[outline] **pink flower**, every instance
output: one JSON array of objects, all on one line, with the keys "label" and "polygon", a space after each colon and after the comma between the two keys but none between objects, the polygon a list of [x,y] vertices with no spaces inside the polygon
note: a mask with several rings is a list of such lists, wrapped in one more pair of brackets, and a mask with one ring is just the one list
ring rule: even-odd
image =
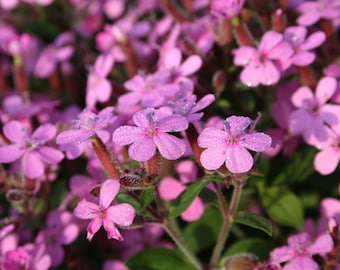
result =
[{"label": "pink flower", "polygon": [[64,62],[68,60],[72,55],[74,50],[72,45],[71,45],[74,41],[74,35],[70,32],[66,32],[59,35],[56,39],[53,44],[47,46],[41,53],[37,61],[35,66],[34,73],[37,77],[44,78],[49,77],[54,71],[58,63]]},{"label": "pink flower", "polygon": [[245,0],[212,0],[210,5],[212,14],[223,17],[227,18],[231,18],[238,15],[243,7],[245,3]]},{"label": "pink flower", "polygon": [[185,130],[188,126],[188,122],[184,117],[177,115],[171,115],[170,110],[162,109],[157,110],[152,108],[148,108],[134,114],[133,121],[137,126],[122,126],[115,130],[113,134],[113,141],[119,145],[127,145],[132,144],[128,151],[131,158],[138,161],[145,161],[150,159],[156,153],[156,149],[158,149],[161,155],[166,159],[173,160],[177,159],[185,153],[185,145],[184,141],[172,135],[168,134],[168,132],[176,132]]},{"label": "pink flower", "polygon": [[301,25],[309,26],[312,25],[318,21],[322,18],[327,19],[335,19],[339,17],[340,15],[340,5],[339,1],[335,0],[317,0],[315,1],[303,1],[297,8],[298,11],[303,14],[297,19],[297,22]]},{"label": "pink flower", "polygon": [[12,121],[4,125],[3,132],[7,139],[11,141],[11,144],[0,147],[0,163],[10,163],[20,159],[24,175],[30,178],[36,178],[43,175],[45,166],[44,163],[51,164],[58,164],[64,157],[62,152],[54,148],[45,145],[46,143],[54,138],[56,134],[56,127],[50,124],[45,124],[36,129],[30,137],[27,128],[17,121]]},{"label": "pink flower", "polygon": [[240,173],[247,172],[253,167],[253,159],[247,149],[257,152],[262,152],[269,148],[271,144],[271,138],[267,135],[263,133],[255,133],[257,132],[250,133],[246,131],[251,123],[251,119],[247,117],[237,116],[231,116],[226,119],[224,123],[224,130],[212,127],[205,128],[198,137],[198,145],[203,148],[207,148],[202,153],[200,159],[203,167],[209,170],[216,170],[224,163],[229,171],[233,173]]},{"label": "pink flower", "polygon": [[305,142],[320,148],[322,143],[326,143],[328,137],[326,125],[335,126],[340,124],[340,105],[326,104],[326,103],[332,96],[336,90],[337,84],[336,80],[331,77],[323,77],[318,83],[316,88],[315,95],[309,87],[305,86],[298,88],[292,97],[292,103],[298,108],[290,114],[290,129],[293,134],[302,134]]},{"label": "pink flower", "polygon": [[290,44],[283,40],[283,34],[272,31],[267,31],[263,36],[257,49],[250,46],[243,46],[237,49],[233,50],[234,58],[234,64],[237,66],[244,66],[244,68],[240,75],[240,78],[243,83],[250,87],[255,87],[260,84],[267,85],[272,85],[277,83],[280,78],[280,72],[274,61],[276,60],[280,61],[286,59],[292,55],[293,50]]},{"label": "pink flower", "polygon": [[304,269],[313,270],[317,270],[319,269],[318,265],[312,258],[313,255],[326,253],[332,250],[333,246],[333,240],[329,234],[325,234],[321,235],[313,242],[311,242],[310,237],[307,233],[303,232],[296,235],[290,236],[288,239],[288,246],[277,248],[272,251],[270,255],[272,261],[278,263],[287,262],[281,270],[299,270]]},{"label": "pink flower", "polygon": [[110,72],[114,64],[114,60],[111,54],[106,55],[99,55],[90,71],[90,74],[88,75],[86,95],[86,104],[88,108],[94,108],[97,101],[102,102],[107,102],[111,96],[112,88],[110,81],[106,77]]},{"label": "pink flower", "polygon": [[287,69],[291,64],[298,66],[306,66],[311,64],[315,59],[315,53],[309,51],[319,46],[326,40],[326,36],[324,32],[320,31],[315,32],[310,35],[306,38],[307,34],[307,29],[302,26],[292,26],[285,29],[283,36],[284,36],[284,40],[288,41],[292,45],[294,52],[287,60],[282,61],[283,69]]},{"label": "pink flower", "polygon": [[108,132],[104,129],[115,122],[116,118],[114,115],[114,107],[107,107],[101,111],[97,114],[93,113],[88,109],[84,109],[83,112],[78,115],[78,120],[75,121],[74,124],[75,129],[65,131],[59,134],[56,139],[57,144],[81,143],[86,141],[92,137],[92,136],[96,135],[101,138],[104,138],[108,136]]},{"label": "pink flower", "polygon": [[110,206],[113,200],[119,192],[120,186],[118,181],[111,179],[107,179],[102,185],[100,191],[99,201],[99,205],[92,202],[90,202],[85,199],[79,202],[74,211],[75,216],[82,219],[92,219],[87,228],[87,239],[91,241],[95,233],[99,230],[102,225],[108,234],[108,239],[113,238],[122,241],[123,239],[115,224],[122,226],[127,226],[131,225],[134,219],[135,213],[134,208],[130,205],[126,203],[118,204]]}]

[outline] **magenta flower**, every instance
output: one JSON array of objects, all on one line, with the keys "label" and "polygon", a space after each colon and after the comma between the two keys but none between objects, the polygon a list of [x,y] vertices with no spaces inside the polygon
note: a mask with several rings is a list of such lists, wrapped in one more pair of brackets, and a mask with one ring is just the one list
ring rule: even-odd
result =
[{"label": "magenta flower", "polygon": [[296,235],[290,236],[288,239],[288,246],[277,248],[272,251],[270,255],[272,261],[278,263],[287,262],[281,270],[299,270],[303,269],[314,270],[318,270],[319,268],[318,264],[311,257],[316,254],[323,254],[328,252],[332,250],[333,246],[333,240],[329,234],[320,235],[313,243],[310,239],[310,237],[307,233],[303,232]]},{"label": "magenta flower", "polygon": [[286,59],[292,55],[293,50],[290,44],[283,40],[283,34],[272,31],[267,31],[263,36],[257,49],[250,46],[243,46],[237,49],[233,50],[234,58],[234,64],[237,66],[243,66],[244,68],[240,75],[240,78],[243,83],[250,87],[255,87],[260,84],[267,85],[272,85],[278,82],[280,78],[280,71],[276,65],[275,61],[281,61]]},{"label": "magenta flower", "polygon": [[21,164],[24,175],[30,178],[36,178],[42,176],[44,172],[44,163],[49,164],[58,164],[64,157],[62,152],[54,148],[45,145],[46,143],[54,138],[56,134],[56,127],[50,124],[45,124],[37,128],[31,136],[29,136],[28,129],[19,122],[17,121],[12,121],[4,125],[3,132],[6,137],[11,143],[11,144],[0,147],[0,163],[11,163],[21,158]]},{"label": "magenta flower", "polygon": [[282,60],[282,65],[283,69],[287,69],[291,64],[298,66],[306,66],[311,64],[315,59],[315,53],[309,51],[319,46],[326,40],[326,36],[324,32],[320,31],[315,32],[310,35],[306,38],[307,34],[307,29],[302,26],[293,26],[287,28],[284,32],[283,36],[285,40],[289,42],[292,46],[294,53],[286,60]]},{"label": "magenta flower", "polygon": [[46,223],[47,227],[41,231],[36,238],[36,242],[39,243],[44,244],[46,248],[46,252],[51,258],[51,266],[55,266],[59,265],[63,262],[65,254],[63,247],[63,245],[67,245],[72,243],[77,237],[79,233],[79,228],[75,221],[74,216],[69,212],[51,211],[48,216]]},{"label": "magenta flower", "polygon": [[75,216],[82,219],[92,219],[87,228],[87,238],[90,242],[95,234],[102,225],[108,234],[108,239],[113,238],[122,241],[123,238],[118,230],[115,225],[116,224],[120,226],[127,226],[131,225],[133,221],[135,216],[135,212],[134,208],[130,205],[126,203],[111,205],[113,200],[119,192],[120,186],[118,181],[111,179],[107,179],[102,185],[100,191],[99,201],[99,205],[92,202],[90,202],[85,199],[79,202],[74,211]]},{"label": "magenta flower", "polygon": [[46,270],[50,269],[51,264],[51,260],[50,256],[45,253],[45,246],[42,244],[26,244],[25,246],[17,248],[16,250],[8,251],[4,256],[1,262],[0,267],[3,270]]},{"label": "magenta flower", "polygon": [[210,5],[212,14],[223,17],[227,18],[231,18],[238,15],[243,7],[245,3],[245,0],[212,0]]},{"label": "magenta flower", "polygon": [[301,25],[307,26],[311,26],[322,18],[327,19],[335,19],[339,17],[340,15],[340,5],[339,1],[335,0],[317,0],[315,1],[304,1],[300,4],[298,5],[297,10],[302,14],[297,20],[297,22]]},{"label": "magenta flower", "polygon": [[269,148],[271,144],[271,138],[267,135],[263,133],[250,133],[246,130],[252,122],[250,118],[239,116],[231,116],[226,119],[224,123],[224,130],[212,127],[205,128],[198,137],[198,145],[203,148],[207,148],[201,154],[200,160],[203,167],[209,170],[216,170],[224,163],[229,171],[233,173],[242,173],[247,172],[253,167],[253,159],[247,149],[257,152],[262,152]]},{"label": "magenta flower", "polygon": [[122,126],[115,130],[113,134],[113,141],[119,145],[127,145],[132,144],[128,151],[131,158],[138,161],[144,161],[148,160],[155,155],[157,149],[164,158],[171,160],[177,159],[185,153],[185,145],[184,141],[172,135],[168,134],[168,132],[176,132],[185,130],[188,126],[188,122],[183,116],[175,115],[171,115],[168,110],[148,108],[134,114],[133,121],[137,126]]},{"label": "magenta flower", "polygon": [[320,148],[320,144],[325,143],[328,137],[327,132],[326,125],[335,126],[340,124],[340,106],[326,103],[332,96],[336,90],[337,84],[336,79],[329,77],[323,77],[318,83],[316,88],[315,95],[309,87],[305,86],[298,88],[292,97],[292,102],[298,110],[293,111],[290,116],[290,129],[293,134],[302,134],[305,142]]},{"label": "magenta flower", "polygon": [[105,129],[109,125],[113,124],[116,119],[114,115],[114,107],[107,107],[101,111],[97,114],[93,113],[88,109],[84,109],[82,113],[79,113],[78,120],[74,121],[74,125],[75,129],[65,131],[59,134],[56,139],[57,144],[81,143],[86,141],[96,134],[99,137],[107,137],[108,133]]},{"label": "magenta flower", "polygon": [[114,58],[109,54],[107,55],[99,55],[95,62],[94,66],[90,70],[88,77],[87,83],[86,98],[86,104],[88,108],[94,108],[97,101],[102,102],[107,102],[111,96],[112,88],[110,81],[106,78],[110,72],[114,64]]},{"label": "magenta flower", "polygon": [[71,45],[74,41],[74,35],[70,32],[66,32],[59,35],[56,39],[53,44],[47,46],[41,53],[37,61],[35,66],[34,73],[37,77],[43,78],[47,78],[53,73],[56,68],[58,63],[64,62],[68,60],[72,55],[74,50],[72,45]]}]

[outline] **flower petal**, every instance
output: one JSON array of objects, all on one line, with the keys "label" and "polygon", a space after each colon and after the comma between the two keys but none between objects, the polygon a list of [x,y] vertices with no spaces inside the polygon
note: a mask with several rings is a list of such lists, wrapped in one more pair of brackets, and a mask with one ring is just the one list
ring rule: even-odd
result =
[{"label": "flower petal", "polygon": [[227,138],[227,134],[223,130],[213,127],[207,127],[209,128],[205,128],[200,134],[197,140],[199,146],[203,148],[214,147],[218,147],[223,146],[224,143]]},{"label": "flower petal", "polygon": [[247,172],[252,168],[253,164],[253,159],[249,152],[245,149],[245,148],[237,146],[233,146],[235,147],[231,147],[227,148],[226,155],[226,159],[225,163],[228,170],[233,173],[242,173]]},{"label": "flower petal", "polygon": [[335,78],[331,77],[323,77],[318,83],[316,89],[315,95],[319,105],[322,105],[326,103],[333,95],[337,87],[337,81]]},{"label": "flower petal", "polygon": [[184,154],[186,146],[183,140],[176,137],[172,135],[166,134],[168,133],[164,133],[157,136],[155,136],[153,140],[162,156],[167,159],[172,160],[178,159],[180,157]]},{"label": "flower petal", "polygon": [[221,148],[208,148],[201,153],[200,160],[202,166],[208,170],[215,170],[221,167],[224,162],[226,158],[224,152]]},{"label": "flower petal", "polygon": [[56,141],[57,144],[63,144],[76,143],[80,143],[84,142],[90,138],[91,136],[95,134],[94,131],[88,130],[80,129],[78,130],[68,130],[64,131],[57,136]]},{"label": "flower petal", "polygon": [[50,147],[41,147],[36,150],[39,154],[42,161],[49,164],[56,164],[60,162],[64,157],[64,154],[60,151],[54,148]]},{"label": "flower petal", "polygon": [[27,152],[23,155],[22,162],[23,169],[24,175],[30,178],[36,178],[42,176],[44,172],[44,166],[42,162],[39,157],[39,155],[37,152],[33,151],[29,152]]},{"label": "flower petal", "polygon": [[191,55],[184,61],[180,67],[180,72],[182,76],[188,76],[193,74],[202,67],[202,59],[197,55]]},{"label": "flower petal", "polygon": [[20,145],[14,144],[10,144],[12,145],[6,145],[2,147],[0,147],[0,163],[10,163],[18,159],[23,155],[26,150],[21,147]]},{"label": "flower petal", "polygon": [[102,219],[98,217],[95,217],[89,224],[87,227],[87,238],[90,242],[91,241],[95,233],[99,230],[102,225]]},{"label": "flower petal", "polygon": [[44,143],[54,138],[56,134],[57,130],[55,126],[51,124],[44,124],[37,128],[32,135],[32,140],[33,138],[36,142],[43,143]]},{"label": "flower petal", "polygon": [[198,197],[196,197],[186,210],[181,214],[181,218],[186,221],[189,222],[191,222],[197,220],[203,215],[204,211],[204,205],[202,200]]},{"label": "flower petal", "polygon": [[110,205],[113,199],[115,198],[119,191],[120,187],[118,180],[110,179],[108,179],[102,184],[100,190],[100,194],[99,203],[102,208],[107,209]]},{"label": "flower petal", "polygon": [[27,137],[27,128],[26,128],[18,121],[12,121],[10,122],[5,124],[3,128],[3,132],[7,139],[8,139],[12,142],[20,143],[24,143]]},{"label": "flower petal", "polygon": [[107,209],[107,217],[113,222],[121,226],[127,226],[131,225],[134,219],[135,215],[135,210],[130,204],[126,203],[116,205],[112,206]]},{"label": "flower petal", "polygon": [[135,142],[130,146],[128,151],[130,158],[131,158],[138,161],[146,161],[150,159],[156,152],[156,146],[152,139],[150,138],[145,138],[147,139],[142,139]]},{"label": "flower petal", "polygon": [[158,188],[159,193],[161,198],[165,200],[174,200],[184,189],[185,191],[185,186],[180,183],[179,181],[174,178],[170,177],[164,177],[160,182]]},{"label": "flower petal", "polygon": [[99,207],[99,206],[93,203],[86,200],[87,199],[82,199],[77,205],[73,211],[74,215],[79,218],[82,219],[93,219],[98,215]]},{"label": "flower petal", "polygon": [[119,145],[127,145],[132,143],[136,141],[141,139],[144,135],[143,136],[143,131],[141,128],[133,126],[121,126],[113,132],[112,138],[113,142]]},{"label": "flower petal", "polygon": [[271,145],[271,141],[272,141],[270,136],[266,134],[262,133],[254,133],[250,134],[244,134],[239,144],[249,149],[250,150],[257,152],[261,152],[267,150]]},{"label": "flower petal", "polygon": [[332,149],[326,149],[317,153],[314,159],[314,167],[319,173],[323,175],[327,175],[333,173],[337,167],[339,162],[340,157],[339,156],[337,152]]},{"label": "flower petal", "polygon": [[307,248],[307,251],[312,255],[316,254],[320,254],[330,252],[333,248],[334,244],[332,238],[329,234],[323,234],[319,236],[318,236],[314,243]]}]

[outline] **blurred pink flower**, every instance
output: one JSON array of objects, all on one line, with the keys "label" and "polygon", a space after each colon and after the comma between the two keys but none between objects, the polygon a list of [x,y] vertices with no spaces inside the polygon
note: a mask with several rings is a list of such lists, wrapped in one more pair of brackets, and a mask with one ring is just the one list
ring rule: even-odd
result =
[{"label": "blurred pink flower", "polygon": [[238,15],[243,7],[245,3],[245,0],[212,0],[210,6],[212,14],[220,16],[227,18],[231,18]]},{"label": "blurred pink flower", "polygon": [[3,132],[7,139],[11,141],[11,144],[0,147],[0,163],[11,163],[19,159],[21,159],[22,168],[24,175],[30,178],[36,178],[44,174],[44,163],[51,164],[58,164],[64,157],[62,152],[54,148],[45,145],[46,143],[54,138],[56,134],[56,127],[51,124],[46,124],[42,125],[35,130],[31,136],[30,136],[27,128],[17,121],[12,121],[4,125]]},{"label": "blurred pink flower", "polygon": [[252,122],[250,118],[239,116],[233,116],[226,118],[224,124],[224,130],[212,127],[205,128],[198,137],[198,145],[203,148],[207,148],[202,153],[200,159],[203,167],[209,170],[215,170],[221,167],[224,162],[229,171],[233,173],[242,173],[247,172],[253,167],[253,159],[247,149],[257,152],[262,152],[269,148],[271,144],[271,138],[267,134],[254,132],[250,133],[246,130]]},{"label": "blurred pink flower", "polygon": [[267,85],[271,85],[276,84],[279,80],[281,75],[279,69],[276,65],[275,61],[279,61],[287,59],[293,54],[293,50],[289,42],[283,40],[283,35],[280,33],[272,31],[267,31],[263,36],[257,49],[250,46],[244,46],[233,50],[234,60],[234,64],[237,66],[243,66],[244,68],[240,75],[241,82],[250,87],[255,87],[260,84]]},{"label": "blurred pink flower", "polygon": [[332,250],[333,246],[333,240],[329,234],[321,234],[313,243],[310,239],[310,237],[307,233],[303,232],[296,235],[290,236],[288,239],[288,246],[276,248],[271,252],[270,257],[272,261],[277,263],[288,262],[283,266],[282,270],[299,270],[303,269],[314,270],[318,270],[319,268],[317,263],[313,260],[312,256],[316,254],[323,254],[328,252]]},{"label": "blurred pink flower", "polygon": [[118,181],[113,179],[108,179],[101,185],[100,192],[99,201],[99,205],[88,201],[84,199],[80,201],[74,210],[74,214],[79,218],[84,219],[92,219],[87,228],[87,238],[90,242],[95,234],[102,225],[108,234],[108,239],[113,238],[122,241],[123,238],[118,230],[115,225],[116,224],[120,226],[127,226],[131,225],[133,221],[135,216],[135,212],[134,208],[130,205],[126,203],[111,205],[112,202],[117,195],[120,189],[120,185]]}]

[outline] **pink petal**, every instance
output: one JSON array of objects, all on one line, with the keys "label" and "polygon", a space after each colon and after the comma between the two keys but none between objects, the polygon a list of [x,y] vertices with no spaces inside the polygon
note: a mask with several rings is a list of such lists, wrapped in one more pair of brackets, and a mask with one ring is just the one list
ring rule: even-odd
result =
[{"label": "pink petal", "polygon": [[180,193],[186,189],[179,181],[174,178],[170,177],[164,177],[160,182],[158,188],[158,190],[162,199],[167,200],[174,200]]},{"label": "pink petal", "polygon": [[255,48],[248,46],[242,46],[241,48],[233,50],[232,52],[234,56],[234,64],[237,66],[246,66],[256,56],[257,52]]},{"label": "pink petal", "polygon": [[270,61],[263,62],[259,69],[261,73],[259,74],[257,73],[258,76],[260,76],[260,82],[264,85],[271,85],[275,84],[279,81],[280,77],[280,73],[278,69],[274,64],[274,63]]},{"label": "pink petal", "polygon": [[121,95],[118,99],[118,103],[123,105],[124,106],[131,106],[136,104],[141,101],[142,95],[140,92],[130,92],[132,93],[127,93],[123,95]]},{"label": "pink petal", "polygon": [[322,31],[317,31],[310,35],[301,46],[300,48],[303,50],[310,50],[320,46],[326,40],[326,36],[324,32]]},{"label": "pink petal", "polygon": [[166,53],[164,57],[164,67],[168,69],[178,68],[179,67],[181,63],[182,57],[181,51],[177,48],[173,48]]},{"label": "pink petal", "polygon": [[266,53],[268,52],[275,47],[278,43],[282,41],[283,37],[284,36],[280,33],[273,31],[267,31],[262,37],[261,41],[259,45],[259,50],[264,53]]},{"label": "pink petal", "polygon": [[208,170],[215,170],[221,167],[223,164],[226,158],[224,151],[223,150],[225,149],[217,148],[208,148],[201,153],[200,159],[202,166]]},{"label": "pink petal", "polygon": [[93,91],[96,93],[97,100],[100,102],[107,102],[110,98],[112,91],[112,86],[108,79],[100,79],[100,82],[97,82],[97,83],[93,89],[90,90]]},{"label": "pink petal", "polygon": [[236,136],[243,133],[246,129],[251,123],[252,122],[250,118],[249,117],[237,116],[231,116],[227,118],[226,118],[225,122],[227,133],[233,136]]},{"label": "pink petal", "polygon": [[94,219],[98,214],[99,210],[99,206],[95,204],[84,199],[82,199],[77,205],[73,211],[74,215],[79,218],[82,219]]},{"label": "pink petal", "polygon": [[36,142],[43,143],[44,143],[54,138],[56,134],[57,130],[55,126],[51,124],[46,124],[39,126],[34,132],[32,135],[32,140],[33,138]]},{"label": "pink petal", "polygon": [[111,220],[106,217],[106,218],[103,219],[103,226],[108,235],[108,239],[115,239],[121,241],[123,240],[123,238],[120,233],[119,231]]},{"label": "pink petal", "polygon": [[60,162],[64,157],[64,154],[60,151],[54,148],[50,147],[43,147],[45,146],[38,148],[36,151],[38,152],[41,159],[43,161],[48,164],[56,164]]},{"label": "pink petal", "polygon": [[289,118],[289,130],[294,134],[299,134],[304,132],[309,129],[313,123],[313,119],[308,112],[302,109],[300,109],[291,113],[290,117]]},{"label": "pink petal", "polygon": [[297,66],[306,66],[311,64],[315,59],[315,53],[313,53],[305,51],[300,51],[293,55],[293,56],[291,59],[292,63]]},{"label": "pink petal", "polygon": [[72,46],[67,46],[60,48],[56,49],[54,57],[55,57],[55,59],[61,62],[66,60],[70,58],[73,53],[74,50]]},{"label": "pink petal", "polygon": [[131,158],[138,161],[146,161],[150,159],[151,157],[155,155],[156,151],[156,146],[152,139],[150,138],[146,138],[148,139],[143,139],[136,141],[130,146],[128,151],[130,158]]},{"label": "pink petal", "polygon": [[299,17],[298,17],[297,21],[299,25],[309,26],[314,24],[315,23],[320,19],[320,15],[319,11],[311,11],[303,14]]},{"label": "pink petal", "polygon": [[168,133],[164,133],[157,136],[155,136],[153,140],[157,147],[161,155],[165,158],[170,160],[174,160],[177,159],[183,155],[186,147],[184,141],[172,135],[166,134]]},{"label": "pink petal", "polygon": [[262,67],[257,64],[259,63],[254,63],[252,62],[243,69],[240,75],[240,79],[242,83],[243,83],[249,87],[255,87],[259,85],[261,79],[262,73]]},{"label": "pink petal", "polygon": [[241,140],[239,144],[249,149],[250,150],[257,152],[261,152],[267,150],[271,145],[271,137],[266,134],[262,133],[254,133],[250,134],[247,134],[243,135]]},{"label": "pink petal", "polygon": [[204,205],[202,200],[198,197],[197,196],[194,200],[186,210],[181,214],[181,218],[186,221],[189,222],[191,222],[197,220],[203,215],[204,211]]},{"label": "pink petal", "polygon": [[24,143],[26,141],[27,135],[27,128],[24,127],[20,122],[16,121],[12,121],[10,122],[5,124],[3,128],[3,132],[7,139],[8,139],[12,142],[20,143]]},{"label": "pink petal", "polygon": [[273,60],[283,60],[289,58],[294,52],[294,51],[291,44],[288,42],[282,41],[277,45],[270,51],[266,54],[267,58]]},{"label": "pink petal", "polygon": [[36,178],[42,176],[44,172],[44,166],[42,162],[39,157],[39,155],[37,152],[33,151],[32,152],[28,151],[23,155],[22,162],[22,163],[24,175],[30,178]]},{"label": "pink petal", "polygon": [[233,146],[235,147],[231,147],[227,148],[226,153],[226,159],[225,163],[228,170],[233,173],[242,173],[247,172],[252,168],[253,164],[253,159],[249,152],[245,149],[245,148],[237,146]]},{"label": "pink petal", "polygon": [[178,115],[172,115],[168,117],[166,117],[164,118],[159,121],[158,126],[159,130],[163,132],[173,132],[182,131],[188,128],[188,122],[185,117]]},{"label": "pink petal", "polygon": [[227,138],[227,134],[223,130],[213,127],[210,127],[206,128],[202,131],[197,140],[199,146],[203,148],[212,147],[219,147],[223,146],[225,141]]},{"label": "pink petal", "polygon": [[130,204],[126,203],[121,203],[123,204],[114,205],[107,209],[107,217],[113,222],[121,226],[127,226],[131,225],[134,219],[135,215],[135,210]]},{"label": "pink petal", "polygon": [[57,136],[56,141],[57,144],[79,143],[85,142],[87,140],[92,136],[94,135],[94,131],[89,130],[89,131],[81,129],[77,130],[70,130],[64,131]]},{"label": "pink petal", "polygon": [[102,224],[102,219],[98,217],[95,217],[89,224],[87,228],[87,238],[90,242],[91,241],[94,235],[100,228]]},{"label": "pink petal", "polygon": [[291,100],[294,106],[298,107],[299,108],[311,109],[315,105],[315,100],[314,95],[312,91],[309,87],[305,86],[301,86],[296,90],[292,96]]},{"label": "pink petal", "polygon": [[180,67],[180,71],[182,76],[188,76],[193,74],[201,68],[202,64],[202,59],[197,55],[192,55],[186,59]]},{"label": "pink petal", "polygon": [[120,188],[120,185],[118,181],[117,180],[109,179],[108,179],[101,185],[100,192],[99,204],[102,208],[107,209],[110,205],[111,203],[118,193]]},{"label": "pink petal", "polygon": [[21,146],[16,144],[11,144],[13,145],[8,145],[0,147],[0,163],[9,163],[13,162],[18,159],[25,153],[26,149]]},{"label": "pink petal", "polygon": [[134,77],[124,83],[124,87],[129,90],[132,91],[136,91],[136,92],[140,91],[145,88],[145,78],[143,76],[139,75],[135,75]]},{"label": "pink petal", "polygon": [[282,247],[276,248],[270,253],[270,257],[272,261],[276,263],[280,263],[288,261],[294,258],[296,253],[295,254],[295,249],[292,248],[287,246]]},{"label": "pink petal", "polygon": [[333,218],[340,214],[340,200],[332,198],[325,198],[327,199],[323,199],[321,203],[321,207],[320,211],[323,217],[327,219]]},{"label": "pink petal", "polygon": [[142,138],[143,136],[143,130],[140,129],[142,128],[131,126],[121,126],[113,132],[112,138],[113,142],[119,145],[127,145],[132,143]]},{"label": "pink petal", "polygon": [[311,258],[307,256],[303,255],[300,255],[289,262],[284,266],[283,270],[299,270],[303,269],[314,270],[319,270],[318,264]]},{"label": "pink petal", "polygon": [[332,238],[329,234],[325,234],[321,235],[315,240],[313,244],[308,247],[307,250],[311,255],[316,254],[320,254],[330,252],[333,248],[334,244]]},{"label": "pink petal", "polygon": [[333,95],[334,94],[337,87],[337,81],[335,78],[331,77],[323,77],[318,83],[316,89],[316,91],[315,95],[319,105],[322,105],[326,103]]},{"label": "pink petal", "polygon": [[104,55],[99,55],[96,60],[93,69],[94,67],[94,73],[100,76],[101,77],[105,77],[109,74],[112,69],[114,62],[114,60],[111,54],[108,54]]}]

